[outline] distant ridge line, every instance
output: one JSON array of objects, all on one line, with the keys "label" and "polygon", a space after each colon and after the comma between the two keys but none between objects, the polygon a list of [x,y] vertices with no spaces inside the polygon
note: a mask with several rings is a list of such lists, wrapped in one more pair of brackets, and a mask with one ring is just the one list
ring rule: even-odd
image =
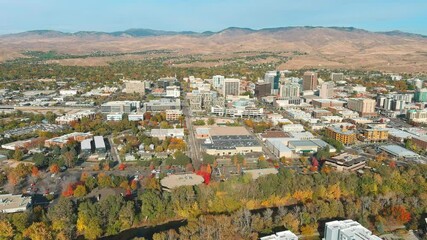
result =
[{"label": "distant ridge line", "polygon": [[202,32],[186,31],[170,31],[141,28],[133,28],[122,31],[107,32],[99,31],[88,31],[66,32],[54,30],[33,30],[17,33],[6,34],[0,35],[0,37],[15,37],[31,35],[39,35],[49,37],[72,36],[82,37],[87,36],[104,36],[102,35],[118,37],[122,36],[139,37],[168,36],[182,35],[197,36],[208,36],[228,32],[237,32],[252,33],[275,32],[286,31],[296,29],[332,29],[340,31],[353,32],[362,32],[382,34],[390,36],[397,36],[416,37],[427,38],[426,35],[405,32],[397,30],[378,32],[370,31],[353,27],[333,27],[311,26],[289,26],[287,27],[283,27],[265,28],[257,29],[237,27],[231,27],[218,31],[206,31]]}]

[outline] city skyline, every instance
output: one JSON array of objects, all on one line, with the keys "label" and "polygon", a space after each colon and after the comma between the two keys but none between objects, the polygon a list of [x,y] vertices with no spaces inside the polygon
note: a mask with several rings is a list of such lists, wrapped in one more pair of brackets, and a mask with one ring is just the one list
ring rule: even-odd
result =
[{"label": "city skyline", "polygon": [[327,0],[315,3],[305,0],[297,2],[270,0],[265,1],[247,0],[228,1],[224,0],[216,1],[205,0],[199,1],[192,0],[176,1],[167,0],[157,1],[145,1],[125,0],[120,2],[95,0],[90,2],[79,0],[71,2],[61,0],[57,1],[49,0],[40,1],[30,0],[23,1],[0,0],[0,34],[14,33],[35,30],[55,30],[67,32],[90,31],[114,32],[134,28],[141,28],[171,31],[193,31],[197,32],[210,31],[218,31],[231,27],[237,27],[257,29],[294,26],[354,27],[374,31],[391,31],[395,30],[426,35],[427,13],[427,1],[415,0],[408,5],[407,1],[399,0],[391,2],[383,0],[373,1],[343,2],[335,0]]}]

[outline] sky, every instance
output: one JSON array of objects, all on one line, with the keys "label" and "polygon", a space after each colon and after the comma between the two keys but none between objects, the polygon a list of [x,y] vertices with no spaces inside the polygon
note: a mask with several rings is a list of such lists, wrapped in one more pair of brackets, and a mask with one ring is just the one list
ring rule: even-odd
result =
[{"label": "sky", "polygon": [[66,32],[87,31],[103,31],[107,32],[120,31],[132,28],[146,28],[160,30],[185,31],[217,31],[230,27],[246,27],[255,29],[294,26],[324,26],[353,27],[374,31],[387,31],[396,30],[427,35],[427,0],[138,0],[0,0],[0,34],[14,33],[32,30],[57,30]]}]

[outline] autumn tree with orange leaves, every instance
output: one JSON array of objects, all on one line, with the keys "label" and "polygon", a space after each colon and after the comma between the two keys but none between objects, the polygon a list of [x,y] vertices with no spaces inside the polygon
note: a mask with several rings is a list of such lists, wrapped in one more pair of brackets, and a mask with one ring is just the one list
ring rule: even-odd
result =
[{"label": "autumn tree with orange leaves", "polygon": [[399,205],[391,207],[390,211],[391,217],[397,221],[402,224],[404,224],[410,221],[411,217],[411,215],[405,207],[401,205]]},{"label": "autumn tree with orange leaves", "polygon": [[49,169],[51,173],[55,174],[59,172],[60,169],[59,168],[58,164],[55,163],[51,165]]},{"label": "autumn tree with orange leaves", "polygon": [[66,187],[62,194],[64,197],[68,197],[73,196],[74,192],[74,188],[73,184],[69,183]]},{"label": "autumn tree with orange leaves", "polygon": [[35,166],[33,166],[31,170],[31,174],[33,177],[37,177],[39,174],[39,169]]}]

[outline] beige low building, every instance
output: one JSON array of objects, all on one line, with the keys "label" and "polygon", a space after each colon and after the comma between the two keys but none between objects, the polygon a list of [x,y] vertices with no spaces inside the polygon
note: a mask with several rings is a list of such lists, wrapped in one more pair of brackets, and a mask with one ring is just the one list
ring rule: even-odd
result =
[{"label": "beige low building", "polygon": [[175,121],[179,120],[183,113],[182,110],[176,109],[170,109],[172,110],[167,110],[165,111],[166,115],[166,120],[169,121]]},{"label": "beige low building", "polygon": [[133,80],[124,80],[125,87],[124,92],[126,93],[133,94],[131,93],[145,94],[145,88],[146,84],[145,81]]},{"label": "beige low building", "polygon": [[366,164],[366,160],[365,157],[357,155],[347,154],[349,153],[343,153],[343,154],[336,156],[326,160],[325,164],[334,168],[338,171],[356,171],[364,168]]},{"label": "beige low building", "polygon": [[236,146],[238,147],[224,148],[212,148],[206,149],[206,153],[210,155],[221,156],[228,155],[245,154],[255,152],[262,152],[262,147],[260,146],[249,146],[245,147],[245,146],[240,147]]}]

